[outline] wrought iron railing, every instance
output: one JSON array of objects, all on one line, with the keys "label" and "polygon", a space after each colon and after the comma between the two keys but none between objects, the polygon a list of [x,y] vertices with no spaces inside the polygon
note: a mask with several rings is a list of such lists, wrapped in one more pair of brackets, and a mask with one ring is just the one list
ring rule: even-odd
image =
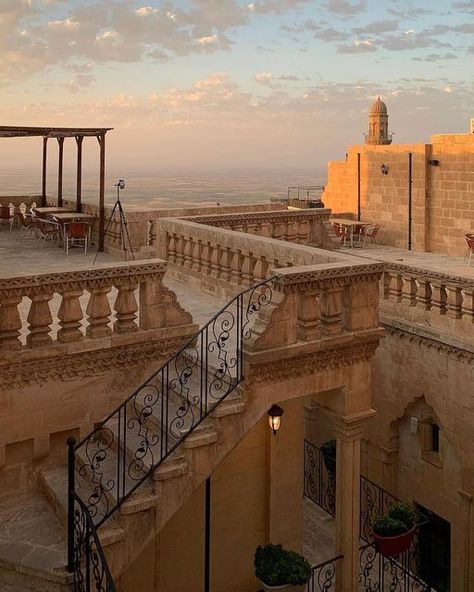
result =
[{"label": "wrought iron railing", "polygon": [[386,591],[407,592],[429,592],[432,590],[431,586],[420,578],[414,568],[414,564],[417,560],[418,554],[418,544],[415,539],[408,550],[399,555],[392,557],[387,557],[378,552],[373,544],[368,543],[360,548],[360,564],[359,581],[362,589],[368,592],[382,592]]},{"label": "wrought iron railing", "polygon": [[321,563],[311,568],[311,575],[307,585],[307,592],[335,592],[336,586],[337,564],[343,557],[343,555],[339,555],[331,559]]},{"label": "wrought iron railing", "polygon": [[[361,589],[370,592],[396,591],[401,592],[424,592],[432,589],[421,577],[420,550],[420,528],[428,524],[428,518],[417,510],[417,526],[410,548],[400,555],[388,558],[381,555],[375,548],[373,536],[373,524],[389,511],[389,507],[400,500],[389,492],[364,476],[360,476],[360,538],[365,542],[360,551],[360,573],[359,578]],[[335,517],[335,500],[336,486],[334,474],[326,468],[321,450],[309,441],[305,440],[304,477],[304,495],[331,515]]]},{"label": "wrought iron railing", "polygon": [[223,308],[162,367],[147,380],[92,432],[76,445],[73,439],[69,439],[68,560],[69,571],[73,572],[77,592],[113,592],[115,588],[96,531],[217,407],[236,387],[243,379],[243,342],[251,336],[251,317],[272,300],[272,278],[261,282],[240,293]]},{"label": "wrought iron railing", "polygon": [[319,448],[307,440],[304,440],[304,495],[330,514],[335,517],[335,475],[332,471],[328,471],[324,462],[323,454]]}]

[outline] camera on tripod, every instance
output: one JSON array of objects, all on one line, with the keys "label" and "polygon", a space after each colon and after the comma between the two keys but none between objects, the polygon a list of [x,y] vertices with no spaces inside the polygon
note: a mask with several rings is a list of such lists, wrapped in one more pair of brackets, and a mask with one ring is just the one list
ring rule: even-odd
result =
[{"label": "camera on tripod", "polygon": [[[120,199],[120,190],[125,189],[125,182],[123,179],[119,179],[115,185],[114,185],[117,189],[116,201],[111,214],[105,228],[104,235],[106,237],[109,233],[109,228],[115,216],[116,211],[118,211],[119,231],[119,239],[123,255],[125,260],[128,260],[129,254],[132,260],[134,260],[134,255],[128,229],[127,223]],[[92,265],[94,265],[100,251],[97,251]]]}]

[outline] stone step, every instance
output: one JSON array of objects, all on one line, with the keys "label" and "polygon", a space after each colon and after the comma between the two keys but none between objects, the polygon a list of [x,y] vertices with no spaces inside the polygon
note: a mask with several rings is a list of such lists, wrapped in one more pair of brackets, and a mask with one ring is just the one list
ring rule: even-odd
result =
[{"label": "stone step", "polygon": [[187,436],[183,443],[183,447],[186,449],[192,449],[213,444],[218,441],[218,433],[216,429],[212,426],[202,424],[195,429],[192,433]]},{"label": "stone step", "polygon": [[0,590],[7,592],[70,592],[73,579],[72,574],[68,574],[65,570],[58,570],[56,573],[44,571],[20,565],[15,565],[0,559]]},{"label": "stone step", "polygon": [[240,399],[230,399],[221,402],[216,408],[210,415],[213,418],[222,418],[228,416],[242,413],[245,409],[245,403]]},{"label": "stone step", "polygon": [[[67,525],[68,502],[67,495],[67,465],[59,465],[59,466],[42,471],[39,475],[41,485],[47,496],[52,503],[57,515],[66,529]],[[112,516],[100,529],[100,538],[103,546],[107,546],[119,541],[123,540],[124,534],[123,530]],[[82,500],[87,500],[89,493],[87,486],[82,479],[78,476],[76,471],[76,491]]]},{"label": "stone step", "polygon": [[179,477],[185,474],[189,471],[189,466],[184,456],[178,454],[175,456],[171,455],[167,460],[154,471],[152,477],[153,481],[164,481],[168,479]]}]

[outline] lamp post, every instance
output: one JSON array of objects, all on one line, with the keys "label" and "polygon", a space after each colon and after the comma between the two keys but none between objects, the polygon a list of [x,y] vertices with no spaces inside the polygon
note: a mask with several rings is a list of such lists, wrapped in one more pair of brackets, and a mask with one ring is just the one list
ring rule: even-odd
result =
[{"label": "lamp post", "polygon": [[267,412],[269,421],[270,429],[271,427],[274,437],[281,426],[281,418],[284,412],[284,410],[278,405],[274,404]]}]

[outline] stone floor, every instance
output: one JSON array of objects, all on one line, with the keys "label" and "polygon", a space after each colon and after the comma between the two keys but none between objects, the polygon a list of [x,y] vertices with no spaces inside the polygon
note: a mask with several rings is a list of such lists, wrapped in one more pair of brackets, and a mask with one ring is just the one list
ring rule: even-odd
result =
[{"label": "stone floor", "polygon": [[[36,570],[52,571],[63,567],[66,562],[66,546],[65,531],[55,513],[53,508],[40,491],[21,491],[14,494],[0,498],[0,561],[9,564],[18,565]],[[0,592],[4,590],[0,584]]]},{"label": "stone floor", "polygon": [[312,566],[317,565],[336,556],[335,535],[335,519],[313,502],[305,498],[303,501],[304,521],[303,544],[303,554]]},{"label": "stone floor", "polygon": [[370,245],[365,247],[345,248],[340,249],[342,254],[349,254],[383,262],[398,263],[436,272],[459,276],[474,280],[474,262],[470,267],[463,261],[463,257],[452,257],[444,254],[418,252],[380,245]]}]

